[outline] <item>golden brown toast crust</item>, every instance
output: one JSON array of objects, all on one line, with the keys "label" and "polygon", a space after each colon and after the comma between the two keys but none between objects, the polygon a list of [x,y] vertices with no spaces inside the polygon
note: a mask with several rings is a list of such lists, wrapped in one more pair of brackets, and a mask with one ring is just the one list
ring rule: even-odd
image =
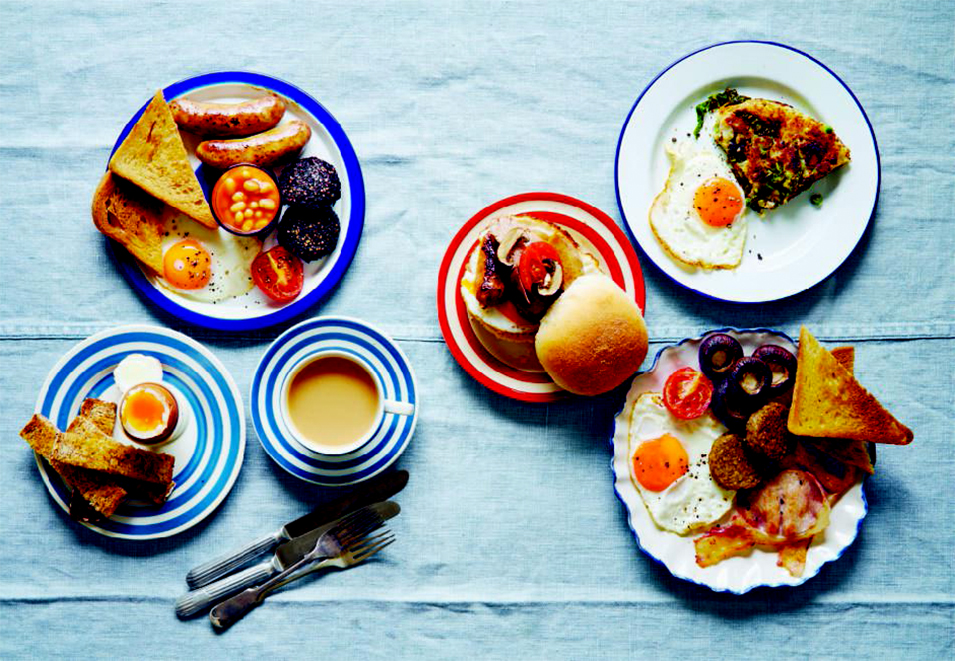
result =
[{"label": "golden brown toast crust", "polygon": [[160,89],[148,105],[140,118],[110,160],[109,167],[114,173],[135,184],[151,195],[182,212],[211,229],[215,229],[217,225],[191,164],[176,123]]},{"label": "golden brown toast crust", "polygon": [[54,445],[51,459],[64,464],[101,471],[108,474],[161,485],[168,485],[172,480],[174,457],[167,454],[150,452],[126,445],[106,436],[88,419],[77,417],[75,431],[61,434]]},{"label": "golden brown toast crust", "polygon": [[43,416],[35,414],[20,433],[21,437],[38,453],[49,461],[53,467],[70,487],[78,491],[87,502],[98,512],[104,516],[111,516],[128,493],[123,488],[117,485],[106,475],[93,471],[62,464],[50,459],[59,433],[53,423]]},{"label": "golden brown toast crust", "polygon": [[97,188],[92,203],[92,218],[97,229],[105,235],[117,241],[142,263],[158,275],[163,272],[162,250],[162,240],[166,225],[162,218],[163,204],[132,184],[106,171]]},{"label": "golden brown toast crust", "polygon": [[58,431],[51,421],[39,414],[35,414],[19,433],[20,437],[37,453],[46,458],[50,456],[53,447],[55,443]]},{"label": "golden brown toast crust", "polygon": [[797,370],[792,403],[788,420],[788,428],[792,433],[806,436],[830,438],[843,438],[881,443],[908,444],[913,440],[913,432],[893,417],[810,333],[803,325],[801,329],[797,360]]},{"label": "golden brown toast crust", "polygon": [[[865,441],[846,439],[820,438],[800,437],[801,442],[810,444],[816,449],[823,453],[848,465],[857,467],[871,475],[875,472],[874,466]],[[854,348],[850,346],[834,347],[831,351],[834,358],[851,374],[854,370]]]}]

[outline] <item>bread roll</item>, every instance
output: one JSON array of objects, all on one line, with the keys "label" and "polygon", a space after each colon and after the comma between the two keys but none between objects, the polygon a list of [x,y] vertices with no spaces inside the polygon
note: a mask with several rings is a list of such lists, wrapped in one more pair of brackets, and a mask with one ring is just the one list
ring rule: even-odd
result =
[{"label": "bread roll", "polygon": [[605,274],[592,274],[582,276],[573,282],[550,308],[542,319],[535,341],[536,354],[545,370],[559,386],[573,393],[583,395],[597,395],[611,390],[620,384],[638,369],[646,356],[648,348],[647,330],[640,310],[634,301]]}]

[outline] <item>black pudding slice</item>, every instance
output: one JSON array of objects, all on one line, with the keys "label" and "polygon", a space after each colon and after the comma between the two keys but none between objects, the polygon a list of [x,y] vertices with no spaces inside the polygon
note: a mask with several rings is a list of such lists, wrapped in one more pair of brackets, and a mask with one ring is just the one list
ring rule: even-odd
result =
[{"label": "black pudding slice", "polygon": [[338,173],[333,165],[316,157],[308,157],[296,161],[284,168],[279,177],[279,186],[283,203],[317,208],[321,206],[334,204],[341,196],[341,184]]},{"label": "black pudding slice", "polygon": [[307,263],[331,254],[338,242],[340,233],[340,221],[331,206],[312,208],[295,205],[290,205],[286,210],[279,225],[277,236],[278,244]]}]

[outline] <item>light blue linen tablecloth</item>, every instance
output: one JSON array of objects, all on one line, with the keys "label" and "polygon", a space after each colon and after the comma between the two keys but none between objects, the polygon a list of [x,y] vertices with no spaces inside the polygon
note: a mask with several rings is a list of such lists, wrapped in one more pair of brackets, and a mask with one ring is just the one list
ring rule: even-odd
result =
[{"label": "light blue linen tablecloth", "polygon": [[[0,5],[0,213],[5,230],[0,271],[0,659],[429,658],[807,658],[942,659],[955,652],[955,453],[953,445],[955,334],[955,4],[949,1],[899,2],[407,3],[297,2],[117,3],[90,1]],[[747,307],[706,301],[676,286],[643,258],[652,356],[662,345],[716,326],[769,326],[794,334],[804,322],[824,340],[854,343],[859,376],[917,435],[911,448],[880,447],[878,474],[866,484],[870,509],[859,538],[844,556],[802,587],[721,596],[674,579],[639,552],[611,487],[605,429],[619,402],[601,399],[531,407],[491,394],[455,364],[440,336],[433,297],[440,258],[455,229],[478,209],[509,194],[548,189],[582,198],[621,220],[614,197],[613,160],[619,130],[638,92],[671,61],[709,43],[740,38],[773,39],[807,51],[835,70],[855,92],[873,123],[883,159],[879,210],[861,245],[833,277],[804,294],[779,303]],[[259,356],[281,329],[231,336],[186,327],[146,306],[121,278],[89,220],[89,201],[118,130],[155,89],[192,74],[219,69],[259,70],[293,82],[321,100],[343,124],[359,154],[369,195],[365,230],[356,260],[335,294],[313,313],[351,314],[379,325],[395,337],[416,368],[423,405],[416,438],[399,464],[412,473],[395,526],[399,541],[376,562],[352,572],[329,575],[282,592],[225,636],[214,636],[205,618],[180,623],[172,612],[187,568],[306,511],[328,493],[290,478],[267,459],[250,428],[245,464],[233,491],[214,517],[177,538],[145,544],[110,541],[72,523],[53,505],[17,432],[32,412],[37,391],[54,362],[76,342],[103,328],[132,321],[170,325],[207,344],[230,369],[244,394]]]}]

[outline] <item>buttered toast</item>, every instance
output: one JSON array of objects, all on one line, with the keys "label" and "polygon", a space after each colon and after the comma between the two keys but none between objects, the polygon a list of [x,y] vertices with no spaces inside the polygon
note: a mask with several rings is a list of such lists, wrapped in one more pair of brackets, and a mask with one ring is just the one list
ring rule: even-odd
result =
[{"label": "buttered toast", "polygon": [[791,408],[788,419],[788,430],[795,434],[814,437],[839,438],[903,445],[913,441],[913,432],[897,420],[854,377],[839,361],[816,340],[806,328],[801,327],[797,359],[798,364]]},{"label": "buttered toast", "polygon": [[165,226],[162,219],[163,203],[149,195],[134,185],[107,171],[101,180],[94,195],[92,205],[92,216],[94,224],[100,232],[124,246],[133,256],[158,275],[163,272],[162,243]]}]

